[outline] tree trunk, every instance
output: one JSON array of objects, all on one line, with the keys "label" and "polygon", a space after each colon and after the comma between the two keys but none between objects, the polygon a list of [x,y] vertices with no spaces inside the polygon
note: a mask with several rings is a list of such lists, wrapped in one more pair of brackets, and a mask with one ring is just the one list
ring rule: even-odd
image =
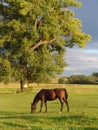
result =
[{"label": "tree trunk", "polygon": [[28,87],[28,84],[27,79],[25,83],[24,81],[23,87],[26,88]]},{"label": "tree trunk", "polygon": [[22,79],[20,82],[20,88],[21,92],[24,92],[24,88],[27,88],[28,86],[28,84],[27,79],[25,83]]},{"label": "tree trunk", "polygon": [[24,55],[20,57],[20,64],[22,72],[21,74],[20,85],[21,92],[25,91],[24,90],[24,88],[28,87],[27,73],[27,55]]},{"label": "tree trunk", "polygon": [[22,79],[20,82],[20,89],[22,93],[24,90],[23,81]]}]

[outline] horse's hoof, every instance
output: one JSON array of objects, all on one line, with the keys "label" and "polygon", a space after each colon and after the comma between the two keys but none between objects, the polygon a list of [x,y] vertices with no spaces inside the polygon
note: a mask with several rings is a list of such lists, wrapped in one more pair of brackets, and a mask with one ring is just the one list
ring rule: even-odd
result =
[{"label": "horse's hoof", "polygon": [[60,110],[60,115],[62,113]]},{"label": "horse's hoof", "polygon": [[43,112],[46,113],[48,111],[46,110]]}]

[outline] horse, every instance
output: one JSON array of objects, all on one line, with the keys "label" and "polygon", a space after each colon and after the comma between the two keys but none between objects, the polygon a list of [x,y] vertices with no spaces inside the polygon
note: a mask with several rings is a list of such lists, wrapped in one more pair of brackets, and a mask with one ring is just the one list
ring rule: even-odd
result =
[{"label": "horse", "polygon": [[59,99],[61,105],[60,112],[61,113],[63,109],[63,104],[65,103],[67,107],[67,112],[69,112],[69,107],[68,102],[67,98],[68,100],[68,93],[66,89],[64,88],[55,88],[53,89],[41,89],[36,95],[32,103],[31,104],[31,113],[34,113],[36,109],[36,106],[39,101],[41,101],[40,109],[39,113],[40,112],[42,111],[43,104],[45,104],[45,112],[47,112],[47,101],[51,101],[54,100]]}]

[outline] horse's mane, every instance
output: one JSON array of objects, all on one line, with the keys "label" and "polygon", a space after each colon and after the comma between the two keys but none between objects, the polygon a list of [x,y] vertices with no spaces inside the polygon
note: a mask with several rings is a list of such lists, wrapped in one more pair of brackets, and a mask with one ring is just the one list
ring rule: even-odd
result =
[{"label": "horse's mane", "polygon": [[37,103],[39,100],[39,93],[41,92],[37,93],[35,97],[34,96],[33,104]]}]

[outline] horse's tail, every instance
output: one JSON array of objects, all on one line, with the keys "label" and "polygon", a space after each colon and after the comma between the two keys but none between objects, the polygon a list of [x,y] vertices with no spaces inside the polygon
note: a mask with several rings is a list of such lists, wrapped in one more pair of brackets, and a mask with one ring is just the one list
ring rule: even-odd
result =
[{"label": "horse's tail", "polygon": [[64,87],[65,95],[66,101],[68,98],[68,93],[66,89]]}]

